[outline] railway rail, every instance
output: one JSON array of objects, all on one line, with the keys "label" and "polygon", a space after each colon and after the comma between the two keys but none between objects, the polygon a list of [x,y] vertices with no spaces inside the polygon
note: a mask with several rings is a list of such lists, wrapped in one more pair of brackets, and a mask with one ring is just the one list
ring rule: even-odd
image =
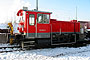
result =
[{"label": "railway rail", "polygon": [[9,47],[6,46],[4,47],[0,47],[0,49],[12,48],[12,49],[15,48],[20,48],[20,46],[7,46]]},{"label": "railway rail", "polygon": [[[22,50],[21,46],[17,45],[12,45],[6,44],[6,47],[3,43],[1,46],[0,44],[0,53],[2,53],[7,52],[5,53],[9,52],[22,51],[24,51],[28,49],[28,48],[23,49]],[[90,44],[89,42],[85,42],[87,43],[83,43],[79,44],[81,43],[72,45],[71,44],[69,45],[62,45],[56,46],[59,47],[72,47],[76,48],[88,45]],[[66,55],[79,53],[90,51],[90,50],[85,50],[87,51],[80,51],[71,53],[73,52],[69,53],[71,52],[62,53],[51,57],[65,56]],[[55,46],[50,46],[46,47],[41,47],[44,48],[55,48],[57,47]],[[29,48],[31,50],[32,49],[32,50],[35,49],[39,49],[37,48],[41,49],[38,47],[36,48]]]},{"label": "railway rail", "polygon": [[73,54],[83,53],[86,52],[90,52],[90,50],[85,50],[81,51],[71,52],[61,53],[50,57],[54,57],[65,56]]},{"label": "railway rail", "polygon": [[5,53],[10,52],[21,51],[25,51],[21,49],[19,50],[12,50],[6,51],[8,50],[4,51],[0,51],[0,53],[2,53],[7,52]]},{"label": "railway rail", "polygon": [[11,46],[6,45],[8,46],[2,46],[4,45],[0,46],[0,53],[2,53],[7,52],[5,53],[10,52],[19,51],[23,51],[25,50],[20,48],[22,47],[18,46],[14,45],[16,46],[13,46],[9,45]]},{"label": "railway rail", "polygon": [[[61,53],[56,55],[50,56],[53,57],[66,56],[76,54],[87,52],[90,52],[90,49],[85,49],[87,50],[82,50],[73,52],[69,52]],[[78,47],[89,46],[90,45],[90,41],[82,44],[79,44],[71,46],[71,45],[68,47],[80,48]]]}]

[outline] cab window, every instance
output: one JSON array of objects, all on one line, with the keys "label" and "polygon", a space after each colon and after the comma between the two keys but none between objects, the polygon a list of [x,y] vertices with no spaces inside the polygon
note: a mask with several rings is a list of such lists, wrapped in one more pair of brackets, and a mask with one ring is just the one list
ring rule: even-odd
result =
[{"label": "cab window", "polygon": [[25,22],[25,18],[26,14],[25,16],[25,11],[23,11],[23,15],[22,18],[23,22]]},{"label": "cab window", "polygon": [[25,12],[24,10],[22,16],[20,16],[18,17],[18,21],[16,22],[21,22],[19,21],[25,22],[25,15],[26,17]]},{"label": "cab window", "polygon": [[38,14],[38,23],[49,23],[49,15],[47,14]]},{"label": "cab window", "polygon": [[34,14],[30,14],[29,17],[29,23],[30,25],[34,25],[35,23],[35,15]]}]

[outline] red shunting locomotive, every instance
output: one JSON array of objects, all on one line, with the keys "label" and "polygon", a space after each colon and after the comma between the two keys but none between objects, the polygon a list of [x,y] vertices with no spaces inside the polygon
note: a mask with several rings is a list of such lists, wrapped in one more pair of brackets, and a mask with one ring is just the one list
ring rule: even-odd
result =
[{"label": "red shunting locomotive", "polygon": [[22,9],[18,11],[17,16],[21,17],[20,18],[20,21],[18,29],[19,33],[20,34],[16,34],[14,38],[14,43],[19,43],[22,47],[22,48],[26,47],[39,46],[54,45],[69,44],[71,44],[76,43],[82,41],[86,41],[84,40],[85,38],[88,34],[84,33],[82,34],[80,31],[80,23],[82,22],[77,22],[77,20],[65,21],[57,21],[56,19],[52,19],[50,18],[51,14],[51,12],[47,12],[35,10],[26,10]]}]

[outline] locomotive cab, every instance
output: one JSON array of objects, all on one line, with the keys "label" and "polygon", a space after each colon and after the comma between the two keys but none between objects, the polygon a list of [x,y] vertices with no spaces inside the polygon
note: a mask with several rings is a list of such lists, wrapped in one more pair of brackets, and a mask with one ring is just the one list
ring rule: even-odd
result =
[{"label": "locomotive cab", "polygon": [[50,38],[50,16],[51,12],[46,12],[35,10],[24,10],[22,9],[18,11],[17,16],[21,17],[20,20],[19,26],[21,27],[18,27],[19,32],[24,34],[25,36],[25,38]]}]

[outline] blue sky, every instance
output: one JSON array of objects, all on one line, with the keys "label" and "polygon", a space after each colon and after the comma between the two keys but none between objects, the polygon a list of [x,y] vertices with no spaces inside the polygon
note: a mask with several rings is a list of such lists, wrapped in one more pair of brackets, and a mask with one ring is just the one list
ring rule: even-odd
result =
[{"label": "blue sky", "polygon": [[[76,19],[76,5],[77,7],[77,13],[78,21],[81,20],[88,20],[89,22],[90,18],[90,0],[38,0],[39,2],[39,10],[45,11],[49,11],[52,12],[51,18],[53,18],[59,20],[65,20],[65,21],[69,20]],[[35,3],[36,5],[36,0],[0,0],[0,20],[1,18],[0,22],[3,23],[1,22],[6,22],[8,20],[13,20],[11,19],[15,20],[14,17],[14,16],[20,8],[21,10],[23,6],[27,6],[30,10],[31,8],[31,10],[36,8]]]},{"label": "blue sky", "polygon": [[[48,10],[54,13],[52,15],[56,18],[60,20],[64,19],[68,20],[66,19],[75,19],[76,17],[76,5],[77,7],[77,16],[79,20],[90,20],[90,0],[39,0],[39,10],[42,10],[40,9],[44,10],[48,11]],[[35,6],[35,0],[26,0],[31,2],[31,6],[32,4],[34,8]],[[56,17],[54,15],[55,13]],[[34,2],[34,3],[33,4],[33,2]],[[57,18],[57,16],[58,16],[58,17]],[[53,18],[53,17],[52,16],[52,18]]]}]

